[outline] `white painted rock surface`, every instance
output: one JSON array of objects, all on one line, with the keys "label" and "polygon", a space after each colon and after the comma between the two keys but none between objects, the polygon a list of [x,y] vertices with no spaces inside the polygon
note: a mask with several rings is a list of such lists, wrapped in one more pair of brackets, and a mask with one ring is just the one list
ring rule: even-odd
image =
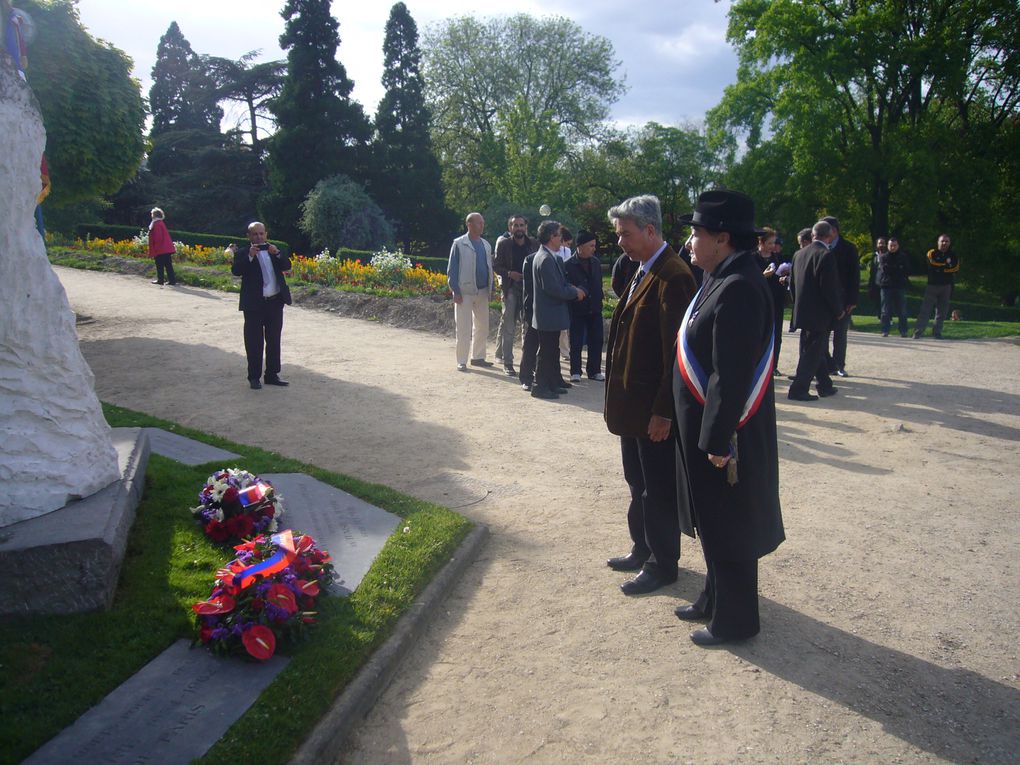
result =
[{"label": "white painted rock surface", "polygon": [[94,389],[94,377],[79,349],[74,318],[63,287],[52,270],[34,220],[35,199],[40,187],[40,162],[45,143],[45,134],[37,104],[28,86],[4,62],[0,61],[0,527],[51,512],[78,498],[91,495],[119,478],[117,456]]}]

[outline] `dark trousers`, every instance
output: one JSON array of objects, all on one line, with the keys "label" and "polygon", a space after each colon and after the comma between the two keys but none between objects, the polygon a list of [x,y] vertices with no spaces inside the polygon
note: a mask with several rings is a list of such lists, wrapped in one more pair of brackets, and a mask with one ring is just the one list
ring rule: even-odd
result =
[{"label": "dark trousers", "polygon": [[825,356],[828,342],[828,332],[824,330],[815,330],[801,329],[800,336],[800,354],[795,377],[788,392],[793,395],[802,395],[809,392],[810,382],[813,377],[817,379],[817,386],[819,390],[827,390],[833,387]]},{"label": "dark trousers", "polygon": [[560,386],[561,380],[558,351],[560,330],[549,331],[543,330],[538,330],[539,345],[537,357],[537,365],[535,377],[535,384],[537,388],[546,389],[554,389]]},{"label": "dark trousers", "polygon": [[537,355],[539,348],[539,332],[531,324],[530,317],[526,317],[526,326],[522,348],[522,354],[519,367],[519,379],[521,383],[529,385],[533,383],[534,379]]},{"label": "dark trousers", "polygon": [[[157,272],[157,281],[162,285],[166,280],[172,285],[176,284],[176,279],[172,261],[172,253],[157,255],[154,259]],[[166,275],[166,279],[164,279],[164,271]]]},{"label": "dark trousers", "polygon": [[906,336],[908,329],[908,324],[906,310],[906,292],[904,288],[883,287],[880,291],[881,299],[881,307],[880,316],[882,332],[887,334],[890,330],[892,317],[897,316],[900,335]]},{"label": "dark trousers", "polygon": [[708,627],[713,636],[728,639],[744,639],[757,634],[760,630],[758,595],[758,563],[757,559],[736,561],[719,560],[712,556],[703,540],[703,546],[707,572],[705,588],[694,605],[705,613],[710,619]]},{"label": "dark trousers", "polygon": [[283,299],[278,295],[270,298],[265,298],[257,308],[244,310],[244,340],[247,359],[249,380],[258,380],[262,374],[263,348],[265,355],[265,377],[277,376],[281,369],[281,338],[283,322]]},{"label": "dark trousers", "polygon": [[679,519],[676,502],[676,475],[675,470],[676,448],[674,439],[668,438],[658,443],[646,438],[620,437],[625,480],[630,488],[631,498],[627,518],[632,544],[632,552],[639,557],[648,557],[644,568],[659,577],[669,580],[676,580],[680,550]]},{"label": "dark trousers", "polygon": [[571,374],[581,375],[581,354],[582,348],[586,343],[588,350],[586,364],[586,372],[588,377],[593,377],[601,372],[602,351],[604,341],[603,334],[603,320],[600,314],[572,315],[569,333],[570,355],[570,368]]},{"label": "dark trousers", "polygon": [[774,329],[775,361],[774,366],[777,370],[779,361],[782,343],[782,339],[784,330],[784,306],[777,306],[774,318]]},{"label": "dark trousers", "polygon": [[845,369],[847,345],[847,337],[852,318],[852,314],[847,314],[842,318],[835,321],[832,331],[832,352],[828,359],[828,371],[832,372]]}]

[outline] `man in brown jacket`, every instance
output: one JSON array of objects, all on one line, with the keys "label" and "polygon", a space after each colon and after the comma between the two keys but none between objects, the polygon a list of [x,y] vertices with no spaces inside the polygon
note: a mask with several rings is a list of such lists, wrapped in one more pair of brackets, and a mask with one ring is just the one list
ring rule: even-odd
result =
[{"label": "man in brown jacket", "polygon": [[608,559],[607,565],[617,571],[639,571],[636,577],[623,583],[620,588],[628,595],[649,593],[677,580],[680,546],[676,498],[675,445],[672,435],[672,373],[677,332],[696,288],[691,270],[663,239],[660,202],[654,195],[630,198],[607,211],[625,255],[640,265],[621,297],[611,322],[607,347],[605,417],[609,431],[620,436],[624,474],[632,495],[627,517],[633,547],[628,555]]}]

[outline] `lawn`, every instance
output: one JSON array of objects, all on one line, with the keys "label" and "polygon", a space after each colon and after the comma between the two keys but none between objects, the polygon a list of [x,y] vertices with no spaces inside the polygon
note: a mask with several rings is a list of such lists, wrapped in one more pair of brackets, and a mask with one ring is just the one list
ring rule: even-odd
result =
[{"label": "lawn", "polygon": [[[192,604],[208,597],[216,570],[233,556],[207,539],[189,513],[208,474],[225,465],[186,466],[152,454],[146,473],[144,494],[129,540],[115,601],[111,611],[78,615],[9,619],[0,626],[0,764],[17,763],[82,714],[177,639],[196,637]],[[434,575],[447,561],[472,526],[466,519],[442,507],[411,498],[383,486],[371,484],[110,405],[103,406],[110,425],[160,427],[243,455],[235,464],[254,473],[304,472],[403,518],[356,591],[349,598],[321,597],[321,619],[306,641],[294,647],[282,646],[278,652],[291,656],[290,664],[200,763],[285,763],[378,645],[390,634],[397,620]]]}]

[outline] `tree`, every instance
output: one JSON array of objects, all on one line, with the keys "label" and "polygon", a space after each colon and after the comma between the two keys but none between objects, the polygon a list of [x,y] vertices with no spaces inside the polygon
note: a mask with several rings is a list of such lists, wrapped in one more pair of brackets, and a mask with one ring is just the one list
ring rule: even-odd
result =
[{"label": "tree", "polygon": [[361,186],[347,176],[337,175],[318,182],[301,206],[302,214],[299,225],[316,249],[325,247],[336,253],[342,247],[366,250],[374,250],[389,246],[393,241],[393,230],[379,206],[372,200]]},{"label": "tree", "polygon": [[[974,210],[988,207],[1003,183],[995,165],[1006,134],[1014,127],[1020,102],[1020,46],[1015,0],[930,0],[906,3],[896,0],[774,0],[737,0],[731,8],[728,35],[741,57],[737,84],[727,88],[721,104],[709,115],[712,125],[743,132],[750,150],[743,164],[759,162],[758,151],[768,143],[783,147],[771,156],[789,156],[792,185],[823,209],[838,209],[854,224],[875,235],[912,230],[919,247],[939,227],[964,226]],[[966,248],[982,247],[976,236]]]},{"label": "tree", "polygon": [[272,121],[268,108],[269,101],[280,93],[286,69],[285,61],[252,63],[260,51],[252,51],[235,60],[203,55],[202,60],[216,83],[216,92],[220,99],[243,104],[247,110],[247,130],[240,131],[248,136],[253,149],[258,156],[262,155],[261,140],[259,134],[258,119]]},{"label": "tree", "polygon": [[165,132],[190,130],[213,130],[217,133],[224,113],[218,105],[219,97],[215,81],[202,61],[193,51],[190,44],[174,20],[158,43],[156,61],[152,70],[153,83],[149,98],[153,119],[151,135],[155,137]]},{"label": "tree", "polygon": [[361,105],[349,98],[354,85],[336,56],[339,44],[338,23],[330,13],[330,0],[287,0],[281,13],[287,24],[279,43],[288,53],[287,74],[281,92],[271,105],[279,129],[269,142],[268,164],[270,188],[262,202],[263,215],[276,234],[300,246],[305,242],[297,225],[302,200],[319,180],[337,173],[363,177],[368,140],[372,133]]},{"label": "tree", "polygon": [[625,89],[614,73],[619,65],[609,39],[587,33],[574,22],[561,17],[539,19],[523,14],[481,21],[471,17],[449,18],[424,36],[426,95],[434,116],[433,135],[448,192],[448,201],[455,209],[484,208],[496,197],[511,195],[529,197],[505,201],[525,205],[535,197],[550,193],[556,176],[562,181],[566,158],[602,135],[611,106]]},{"label": "tree", "polygon": [[430,134],[431,114],[424,97],[424,81],[420,69],[421,56],[416,25],[405,4],[399,1],[393,6],[385,28],[383,85],[386,91],[378,106],[375,123],[376,130],[373,192],[389,219],[395,223],[398,239],[409,254],[414,241],[435,243],[449,234],[450,214],[445,206],[440,167],[433,148]]},{"label": "tree", "polygon": [[[54,189],[46,202],[47,216],[51,228],[57,219],[49,214],[80,203],[95,208],[103,195],[113,193],[135,173],[143,157],[145,108],[138,84],[130,75],[131,61],[123,52],[90,36],[81,25],[74,2],[65,0],[42,3],[35,0],[18,2],[36,21],[37,35],[31,46],[27,79],[38,99],[47,133],[46,153]],[[66,229],[81,220],[66,220],[59,228]]]}]

